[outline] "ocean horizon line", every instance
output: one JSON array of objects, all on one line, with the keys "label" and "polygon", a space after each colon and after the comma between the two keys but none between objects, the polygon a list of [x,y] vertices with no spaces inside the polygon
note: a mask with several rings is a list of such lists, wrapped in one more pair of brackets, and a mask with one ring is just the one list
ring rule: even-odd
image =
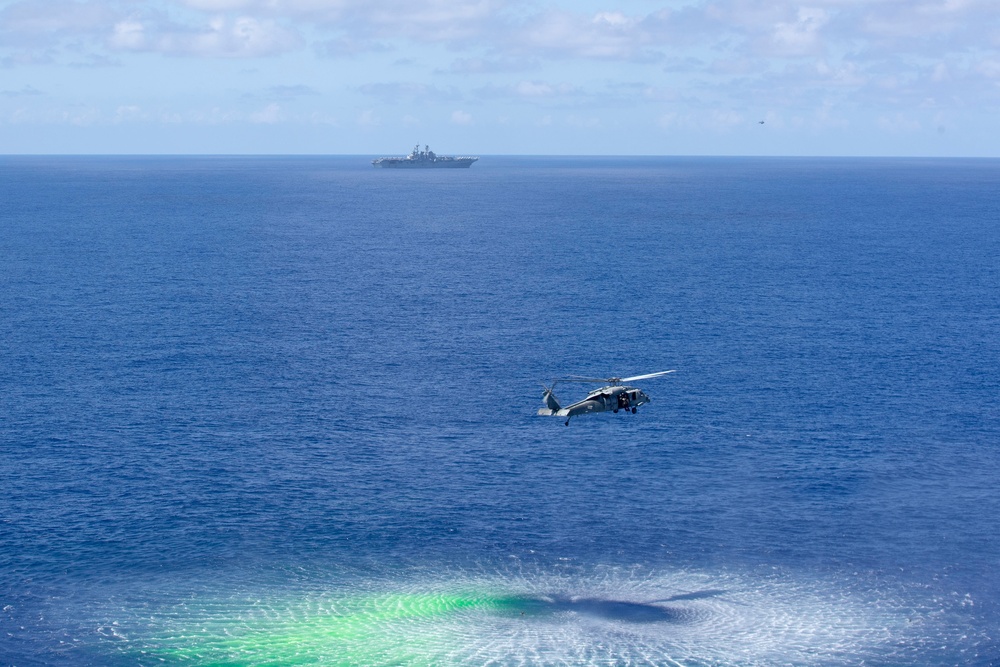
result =
[{"label": "ocean horizon line", "polygon": [[[778,154],[596,154],[485,153],[471,151],[467,154],[490,158],[628,159],[820,159],[925,160],[999,160],[1000,156],[954,155],[884,155]],[[188,153],[128,153],[41,152],[37,153],[0,153],[1,158],[26,157],[172,157],[243,158],[266,157],[287,158],[291,157],[320,158],[342,157],[347,158],[366,158],[401,154],[388,152],[350,153]]]}]

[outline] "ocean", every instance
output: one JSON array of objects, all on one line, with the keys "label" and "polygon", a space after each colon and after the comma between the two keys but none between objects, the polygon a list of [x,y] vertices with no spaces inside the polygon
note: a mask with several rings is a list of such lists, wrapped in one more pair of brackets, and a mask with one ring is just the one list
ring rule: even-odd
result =
[{"label": "ocean", "polygon": [[[376,170],[365,157],[36,157],[0,157],[0,665],[387,665],[930,666],[1000,663],[1000,160],[945,159],[485,157],[469,170]],[[653,398],[636,413],[600,414],[571,420],[539,416],[543,383],[569,375],[622,377],[672,369],[676,374],[636,383]],[[559,383],[554,392],[564,405],[583,397],[594,385]]]}]

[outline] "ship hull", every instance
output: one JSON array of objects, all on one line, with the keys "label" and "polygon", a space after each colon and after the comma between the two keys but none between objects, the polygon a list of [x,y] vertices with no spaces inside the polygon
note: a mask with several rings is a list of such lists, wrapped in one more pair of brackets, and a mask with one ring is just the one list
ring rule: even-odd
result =
[{"label": "ship hull", "polygon": [[380,168],[411,169],[468,168],[476,161],[472,159],[466,160],[448,160],[426,161],[407,160],[383,160],[373,162],[373,166]]}]

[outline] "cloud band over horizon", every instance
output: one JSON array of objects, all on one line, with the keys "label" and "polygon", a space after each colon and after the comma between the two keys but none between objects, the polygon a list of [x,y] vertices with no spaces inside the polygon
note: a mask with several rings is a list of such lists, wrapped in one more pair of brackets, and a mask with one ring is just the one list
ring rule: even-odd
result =
[{"label": "cloud band over horizon", "polygon": [[482,152],[519,153],[919,154],[998,155],[994,118],[1000,104],[1000,7],[985,0],[712,0],[683,2],[537,3],[518,0],[428,0],[423,2],[340,0],[23,0],[0,4],[0,132],[4,152],[103,152],[90,146],[104,141],[115,152],[172,152],[139,129],[169,128],[170,144],[187,152],[214,136],[203,152],[356,152],[388,148],[408,137],[442,138]]}]

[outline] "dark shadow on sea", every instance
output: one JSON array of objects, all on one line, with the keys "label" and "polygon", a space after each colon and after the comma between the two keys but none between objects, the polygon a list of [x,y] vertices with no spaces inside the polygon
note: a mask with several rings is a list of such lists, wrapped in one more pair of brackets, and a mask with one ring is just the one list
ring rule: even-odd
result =
[{"label": "dark shadow on sea", "polygon": [[725,590],[708,590],[682,594],[651,602],[635,602],[592,597],[579,597],[556,594],[540,596],[511,597],[504,606],[511,613],[534,617],[562,613],[575,613],[607,620],[634,623],[658,623],[662,622],[683,623],[693,618],[692,610],[662,605],[663,602],[696,600],[714,597],[725,593]]}]

